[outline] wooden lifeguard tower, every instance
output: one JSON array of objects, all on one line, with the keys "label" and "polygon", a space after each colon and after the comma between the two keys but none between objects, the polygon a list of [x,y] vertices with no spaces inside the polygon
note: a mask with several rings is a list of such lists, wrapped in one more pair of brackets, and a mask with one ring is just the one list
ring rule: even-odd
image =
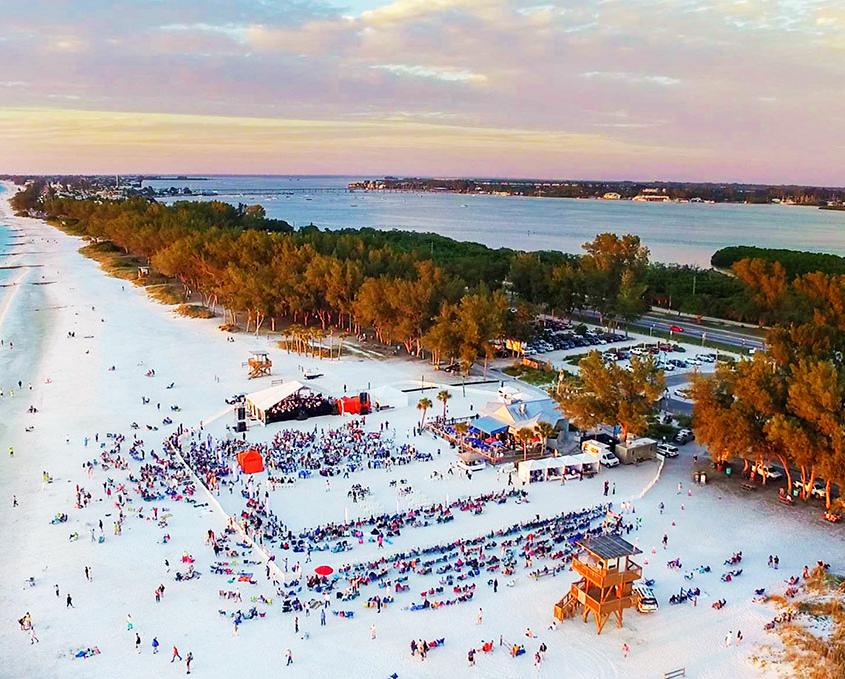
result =
[{"label": "wooden lifeguard tower", "polygon": [[614,614],[621,629],[624,609],[633,607],[635,603],[632,587],[634,582],[642,576],[642,568],[629,558],[642,552],[619,536],[611,535],[586,537],[576,543],[583,551],[572,560],[573,569],[581,576],[580,580],[572,584],[570,591],[555,607],[554,614],[559,621],[574,615],[578,607],[582,607],[584,623],[592,612],[599,635],[610,616]]},{"label": "wooden lifeguard tower", "polygon": [[250,356],[247,362],[249,369],[249,379],[265,376],[269,376],[271,372],[272,363],[266,351],[257,350],[250,352]]}]

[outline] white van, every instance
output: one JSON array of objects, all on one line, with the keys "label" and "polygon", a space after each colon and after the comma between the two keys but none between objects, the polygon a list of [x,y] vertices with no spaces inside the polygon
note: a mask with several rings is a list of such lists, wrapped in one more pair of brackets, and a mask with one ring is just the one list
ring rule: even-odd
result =
[{"label": "white van", "polygon": [[609,451],[605,451],[599,456],[599,460],[602,466],[609,467],[614,467],[620,464],[619,458],[613,453]]},{"label": "white van", "polygon": [[659,607],[658,602],[651,588],[643,586],[633,586],[632,591],[637,610],[641,613],[648,613],[657,611]]}]

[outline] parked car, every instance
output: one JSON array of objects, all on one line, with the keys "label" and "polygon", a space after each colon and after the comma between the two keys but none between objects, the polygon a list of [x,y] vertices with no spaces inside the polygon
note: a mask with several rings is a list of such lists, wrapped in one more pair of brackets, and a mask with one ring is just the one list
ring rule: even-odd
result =
[{"label": "parked car", "polygon": [[617,456],[611,452],[607,451],[600,454],[599,460],[602,466],[609,467],[613,467],[618,466],[620,462]]},{"label": "parked car", "polygon": [[[824,499],[826,495],[825,490],[825,481],[818,479],[816,479],[813,484],[812,488],[810,490],[810,496],[819,499]],[[800,479],[795,479],[793,482],[793,489],[800,493],[803,489],[803,485]]]},{"label": "parked car", "polygon": [[666,443],[661,443],[657,445],[657,452],[667,457],[677,457],[679,454],[679,450],[676,446]]},{"label": "parked car", "polygon": [[658,610],[659,605],[653,590],[649,587],[641,585],[637,585],[632,588],[632,591],[637,610],[641,613],[650,613]]},{"label": "parked car", "polygon": [[674,437],[675,442],[682,445],[694,440],[694,435],[692,431],[687,429],[681,429]]},{"label": "parked car", "polygon": [[769,480],[778,480],[783,478],[784,474],[779,468],[758,463],[752,469],[753,473]]}]

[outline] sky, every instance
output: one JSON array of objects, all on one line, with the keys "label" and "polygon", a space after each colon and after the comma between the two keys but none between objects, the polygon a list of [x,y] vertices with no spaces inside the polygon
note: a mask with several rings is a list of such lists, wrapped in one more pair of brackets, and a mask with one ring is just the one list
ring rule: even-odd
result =
[{"label": "sky", "polygon": [[203,0],[33,0],[0,4],[0,171],[26,173],[239,173],[476,176],[759,182],[845,185],[845,4],[842,0],[615,0],[547,2],[540,0]]}]

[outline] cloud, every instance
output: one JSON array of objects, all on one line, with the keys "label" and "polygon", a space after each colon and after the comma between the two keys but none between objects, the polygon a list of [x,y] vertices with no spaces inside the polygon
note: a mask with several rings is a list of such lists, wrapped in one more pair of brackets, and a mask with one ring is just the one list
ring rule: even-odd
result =
[{"label": "cloud", "polygon": [[589,79],[601,79],[631,83],[637,84],[642,83],[652,84],[664,86],[672,86],[680,84],[681,80],[667,76],[653,75],[645,75],[623,72],[589,71],[580,74],[582,78]]},{"label": "cloud", "polygon": [[387,71],[396,75],[403,75],[418,78],[428,78],[452,82],[472,82],[481,83],[487,80],[486,76],[468,71],[464,69],[453,69],[438,67],[416,65],[396,64],[376,64],[369,68]]},{"label": "cloud", "polygon": [[[666,167],[692,172],[694,163],[672,164],[680,157],[700,159],[701,179],[717,176],[727,166],[793,181],[822,174],[839,183],[838,161],[825,162],[831,149],[845,145],[845,112],[838,105],[845,76],[845,11],[840,0],[674,0],[656,6],[648,0],[555,0],[330,0],[218,0],[139,3],[134,0],[39,0],[37,12],[27,3],[7,3],[0,28],[0,59],[10,85],[0,85],[16,106],[33,110],[54,107],[109,109],[141,115],[179,114],[219,120],[258,118],[262,120],[373,123],[397,145],[400,133],[417,134],[411,124],[449,123],[443,137],[454,141],[456,128],[492,143],[474,150],[491,164],[486,174],[502,174],[504,167],[530,169],[528,159],[571,176],[596,168],[588,157],[561,154],[559,163],[534,148],[559,134],[577,149],[585,137],[597,148],[613,148],[615,166],[637,173],[655,153],[665,153]],[[470,162],[449,153],[450,162],[436,172],[453,173]],[[507,140],[508,153],[525,155],[494,158],[492,139]],[[145,142],[170,155],[169,141],[144,137]],[[39,135],[23,127],[15,149]],[[407,142],[436,167],[435,153]],[[813,129],[811,138],[793,133],[797,129]],[[514,141],[514,120],[525,133]],[[661,143],[655,146],[654,128],[659,127]],[[14,142],[6,136],[0,154]],[[387,163],[384,173],[400,170]],[[780,96],[786,82],[790,96]]]},{"label": "cloud", "polygon": [[200,22],[192,24],[183,24],[177,23],[164,25],[159,28],[165,32],[183,33],[200,32],[219,34],[240,42],[245,42],[248,26],[242,25],[230,24],[217,25]]}]

